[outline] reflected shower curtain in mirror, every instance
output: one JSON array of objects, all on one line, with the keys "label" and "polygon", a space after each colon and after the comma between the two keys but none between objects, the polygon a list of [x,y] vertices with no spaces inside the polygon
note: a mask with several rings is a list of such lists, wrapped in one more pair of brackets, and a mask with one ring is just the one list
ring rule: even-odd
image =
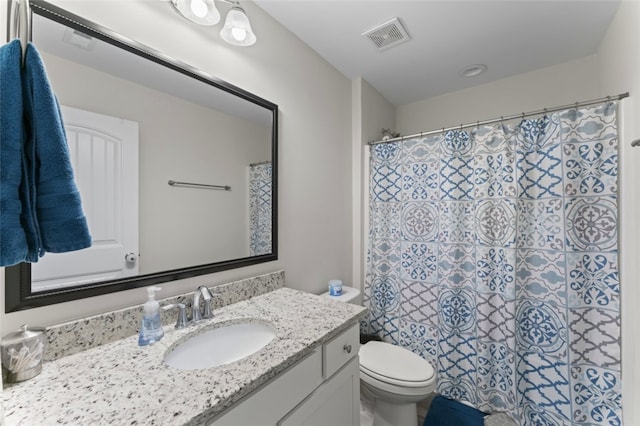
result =
[{"label": "reflected shower curtain in mirror", "polygon": [[485,412],[507,412],[521,425],[621,424],[620,301],[617,246],[617,142],[616,103],[606,103],[593,107],[567,110],[512,125],[502,123],[371,147],[369,244],[364,300],[370,314],[363,327],[387,341],[410,349],[431,362],[438,376],[437,392],[446,397],[470,402]]},{"label": "reflected shower curtain in mirror", "polygon": [[249,193],[250,249],[250,256],[269,254],[272,252],[272,224],[271,220],[272,204],[272,163],[261,163],[249,165]]}]

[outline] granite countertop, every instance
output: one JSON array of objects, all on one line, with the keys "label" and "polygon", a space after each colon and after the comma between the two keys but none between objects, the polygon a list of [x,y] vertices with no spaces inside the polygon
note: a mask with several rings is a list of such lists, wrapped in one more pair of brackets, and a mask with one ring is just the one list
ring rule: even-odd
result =
[{"label": "granite countertop", "polygon": [[[220,413],[303,358],[318,346],[359,321],[366,311],[361,307],[286,288],[282,288],[265,294],[221,308],[214,312],[216,317],[181,330],[175,330],[172,325],[164,328],[165,336],[159,343],[140,348],[134,336],[45,363],[41,374],[25,382],[5,386],[3,397],[7,425],[160,425],[201,424],[204,420]],[[277,337],[261,350],[248,357],[230,364],[203,370],[185,371],[174,369],[163,364],[163,357],[166,351],[190,335],[200,333],[225,323],[241,322],[247,319],[271,323],[277,331]]]}]

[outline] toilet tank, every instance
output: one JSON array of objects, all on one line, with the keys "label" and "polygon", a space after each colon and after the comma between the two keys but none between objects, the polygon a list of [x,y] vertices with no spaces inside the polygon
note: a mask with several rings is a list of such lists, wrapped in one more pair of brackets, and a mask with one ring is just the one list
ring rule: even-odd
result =
[{"label": "toilet tank", "polygon": [[330,299],[340,301],[342,302],[355,304],[360,305],[360,291],[352,287],[342,286],[342,294],[338,296],[334,296],[330,295],[328,291],[320,295],[326,297]]}]

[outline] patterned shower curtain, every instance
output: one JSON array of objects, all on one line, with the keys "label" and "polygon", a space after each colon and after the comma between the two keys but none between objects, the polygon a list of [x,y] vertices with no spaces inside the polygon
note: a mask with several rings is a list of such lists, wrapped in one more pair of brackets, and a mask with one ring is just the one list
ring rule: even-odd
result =
[{"label": "patterned shower curtain", "polygon": [[606,103],[595,107],[567,110],[511,126],[503,123],[374,146],[371,151],[369,248],[364,299],[370,315],[364,327],[388,341],[410,349],[431,362],[438,376],[437,392],[448,398],[467,401],[486,412],[507,412],[521,425],[621,425],[620,298],[617,247],[617,144],[616,103]]},{"label": "patterned shower curtain", "polygon": [[263,163],[249,166],[249,195],[250,247],[250,256],[269,254],[272,252],[272,163]]}]

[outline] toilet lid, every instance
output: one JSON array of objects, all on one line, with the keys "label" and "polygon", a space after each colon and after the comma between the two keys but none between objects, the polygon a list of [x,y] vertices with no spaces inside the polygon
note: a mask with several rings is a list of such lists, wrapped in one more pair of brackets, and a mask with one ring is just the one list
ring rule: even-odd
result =
[{"label": "toilet lid", "polygon": [[430,363],[409,350],[398,346],[383,342],[371,341],[360,347],[359,353],[360,365],[364,372],[381,380],[389,381],[391,383],[403,382],[415,385],[422,384],[433,379],[434,371]]}]

